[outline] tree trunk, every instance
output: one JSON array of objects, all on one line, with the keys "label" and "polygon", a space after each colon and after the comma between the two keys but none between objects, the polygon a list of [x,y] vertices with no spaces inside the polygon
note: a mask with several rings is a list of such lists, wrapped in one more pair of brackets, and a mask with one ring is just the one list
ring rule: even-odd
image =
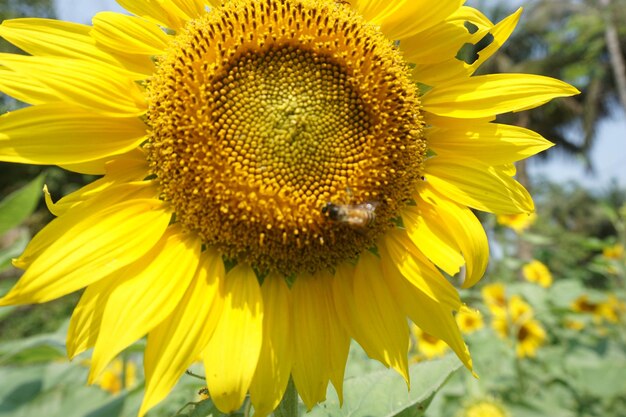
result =
[{"label": "tree trunk", "polygon": [[599,0],[600,3],[603,9],[602,11],[606,25],[605,34],[606,41],[616,85],[620,102],[624,110],[626,111],[626,65],[624,61],[619,39],[617,28],[613,17],[613,13],[611,4],[611,0]]}]

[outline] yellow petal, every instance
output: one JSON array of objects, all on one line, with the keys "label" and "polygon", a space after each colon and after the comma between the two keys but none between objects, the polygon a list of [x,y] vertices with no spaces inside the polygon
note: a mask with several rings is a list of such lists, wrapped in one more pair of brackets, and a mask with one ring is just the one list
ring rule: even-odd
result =
[{"label": "yellow petal", "polygon": [[142,92],[134,81],[121,75],[108,67],[92,62],[62,58],[57,58],[8,54],[0,54],[0,64],[4,65],[31,78],[55,93],[64,101],[87,108],[102,114],[115,117],[123,117],[138,116],[146,112],[146,101]]},{"label": "yellow petal", "polygon": [[93,28],[91,35],[98,43],[108,48],[122,52],[147,55],[158,55],[163,53],[169,42],[169,38],[161,28],[140,18],[113,12],[102,12],[95,15],[92,20],[93,24]]},{"label": "yellow petal", "polygon": [[182,28],[186,22],[186,18],[171,0],[146,0],[142,1],[128,0],[116,0],[120,5],[127,10],[132,13],[159,25],[176,30]]},{"label": "yellow petal", "polygon": [[51,245],[55,242],[58,237],[64,234],[75,226],[80,218],[86,219],[93,214],[105,210],[114,205],[130,200],[156,199],[158,196],[158,190],[153,183],[147,182],[136,182],[127,184],[117,184],[109,189],[105,190],[83,206],[73,210],[67,215],[55,219],[48,224],[38,233],[33,237],[19,258],[13,260],[14,266],[24,269],[28,267]]},{"label": "yellow petal", "polygon": [[49,192],[46,185],[44,189],[46,205],[50,212],[56,216],[61,216],[71,208],[76,206],[101,193],[111,187],[130,182],[142,180],[148,175],[148,168],[145,156],[142,151],[137,149],[136,151],[123,156],[107,163],[107,171],[105,176],[85,186],[53,203]]},{"label": "yellow petal", "polygon": [[[468,119],[446,117],[444,116],[439,116],[428,112],[424,112],[424,120],[427,126],[436,127],[459,129],[468,127]],[[471,121],[472,125],[479,125],[495,121],[497,116],[490,116],[485,118],[473,119]]]},{"label": "yellow petal", "polygon": [[[454,239],[454,247],[462,252],[466,265],[465,276],[463,284],[464,288],[474,285],[483,275],[487,267],[489,256],[489,246],[487,237],[482,225],[470,209],[464,206],[457,204],[438,192],[428,184],[425,184],[416,197],[417,206],[428,206],[433,209],[432,213],[437,216],[428,220],[439,223],[446,230],[442,231]],[[413,240],[418,247],[422,250],[422,245]]]},{"label": "yellow petal", "polygon": [[549,148],[554,145],[535,132],[520,127],[493,123],[483,123],[464,127],[448,128],[437,128],[429,129],[427,133],[427,139],[430,148],[439,155],[458,155],[476,159],[488,165],[503,165],[524,159]]},{"label": "yellow petal", "polygon": [[526,74],[492,74],[458,79],[448,83],[436,86],[425,94],[422,99],[423,110],[442,116],[465,118],[479,118],[519,110],[531,108],[545,103],[551,99],[579,94],[577,89],[564,82],[548,77]]},{"label": "yellow petal", "polygon": [[[432,39],[426,39],[416,36],[406,40],[405,47],[417,54],[412,61],[417,63],[413,71],[415,80],[421,83],[432,86],[446,83],[452,80],[465,79],[475,71],[504,44],[514,29],[521,14],[521,9],[494,26],[483,14],[473,8],[461,7],[444,25],[440,25],[432,31],[437,35]],[[470,64],[456,58],[456,54],[464,44],[476,44],[488,34],[492,37],[491,43],[477,54],[477,59]],[[466,21],[476,26],[477,30],[470,34],[465,27]],[[435,53],[427,47],[419,47],[424,44],[429,44],[438,49]],[[448,39],[440,37],[443,35],[449,35]],[[437,48],[439,44],[443,45],[442,49]],[[453,30],[453,26],[457,26],[457,31]],[[459,32],[462,28],[466,33]]]},{"label": "yellow petal", "polygon": [[253,377],[261,350],[263,331],[263,303],[261,291],[254,271],[248,266],[240,264],[227,273],[223,294],[224,304],[223,312],[212,337],[203,355],[208,387],[211,398],[216,406],[223,412],[231,412],[237,410],[243,402]]},{"label": "yellow petal", "polygon": [[334,308],[336,304],[333,299],[334,295],[332,289],[332,283],[328,283],[326,287],[327,297],[331,300],[329,303],[330,324],[328,330],[328,338],[329,344],[328,349],[330,368],[330,380],[334,387],[337,393],[340,405],[343,403],[343,386],[346,364],[348,358],[350,347],[350,337],[346,330],[337,319],[337,314]]},{"label": "yellow petal", "polygon": [[89,32],[91,28],[87,25],[53,19],[37,18],[21,18],[4,20],[0,26],[0,35],[6,40],[31,55],[46,56],[60,56],[77,59],[83,59],[91,57],[106,61],[106,54],[93,47],[94,43],[89,38]]},{"label": "yellow petal", "polygon": [[221,256],[213,249],[209,249],[201,255],[202,260],[191,283],[176,309],[160,324],[149,333],[144,359],[144,366],[146,378],[146,386],[143,402],[139,413],[140,417],[167,396],[185,370],[196,360],[207,346],[221,315],[224,300],[218,295],[223,289],[225,271]]},{"label": "yellow petal", "polygon": [[0,91],[17,100],[30,104],[54,103],[61,101],[54,91],[29,77],[5,67],[0,66]]},{"label": "yellow petal", "polygon": [[409,347],[409,331],[405,314],[400,311],[385,282],[379,259],[368,251],[360,255],[354,274],[354,294],[356,314],[361,323],[361,328],[369,332],[368,342],[372,343],[372,348],[378,352],[377,356],[383,356],[384,364],[393,368],[403,376],[407,384],[409,384],[407,351]]},{"label": "yellow petal", "polygon": [[462,5],[465,0],[458,0],[439,2],[434,3],[429,0],[398,0],[393,2],[384,2],[394,6],[382,10],[379,14],[372,19],[372,23],[381,25],[381,29],[386,36],[392,40],[398,40],[415,34],[425,30],[443,21]]},{"label": "yellow petal", "polygon": [[472,370],[472,362],[467,347],[464,342],[452,312],[458,310],[461,306],[460,300],[456,309],[451,309],[427,296],[417,287],[411,284],[397,269],[392,259],[382,257],[382,267],[385,274],[385,279],[398,305],[413,322],[426,332],[446,342],[455,352],[468,369]]},{"label": "yellow petal", "polygon": [[478,31],[473,34],[468,32],[463,21],[446,21],[430,29],[400,41],[400,48],[404,53],[405,59],[409,62],[415,63],[423,65],[446,61],[456,56],[462,46],[466,43],[470,43],[477,42],[486,33],[482,31]]},{"label": "yellow petal", "polygon": [[327,273],[317,273],[319,274],[298,276],[292,287],[294,336],[293,338],[294,360],[292,375],[301,398],[309,410],[316,403],[325,399],[328,382],[331,377],[336,389],[338,384],[337,377],[344,371],[336,368],[344,368],[349,344],[349,338],[338,322],[332,293],[333,277]]},{"label": "yellow petal", "polygon": [[447,223],[444,222],[436,206],[423,201],[418,193],[415,206],[408,206],[402,210],[401,215],[409,237],[413,242],[426,257],[445,272],[450,275],[454,275],[459,272],[464,260],[456,243],[453,233],[451,233]]},{"label": "yellow petal", "polygon": [[482,164],[474,160],[464,159],[459,157],[449,158],[442,156],[436,156],[426,161],[424,175],[427,181],[437,190],[452,200],[479,210],[501,214],[511,214],[534,211],[534,205],[529,194],[523,186],[513,179],[505,172],[497,167]]},{"label": "yellow petal", "polygon": [[264,416],[272,412],[280,403],[288,383],[293,362],[290,291],[282,277],[272,274],[265,278],[261,287],[264,307],[263,330],[263,343],[257,367],[250,388],[250,397],[255,411],[255,415]]},{"label": "yellow petal", "polygon": [[[80,207],[53,221],[38,234],[39,238],[31,243],[22,257],[15,263],[29,266],[27,270],[11,291],[0,300],[0,305],[38,303],[54,299],[82,288],[116,271],[135,260],[146,252],[158,241],[170,220],[171,215],[159,200],[141,200],[127,201],[94,211]],[[99,207],[96,203],[91,208]],[[27,259],[32,255],[34,259]]]},{"label": "yellow petal", "polygon": [[110,54],[97,47],[95,41],[90,35],[91,27],[87,25],[50,19],[34,18],[24,18],[20,19],[5,20],[0,27],[0,36],[32,55],[46,57],[57,57],[91,61],[100,65],[106,65],[109,69],[136,79],[141,79],[152,72],[153,66],[146,67],[150,62],[143,59],[134,59],[126,54]]},{"label": "yellow petal", "polygon": [[[105,166],[110,162],[117,159],[137,159],[137,155],[141,155],[140,159],[147,165],[147,161],[145,155],[140,148],[135,148],[129,152],[122,154],[112,156],[88,161],[76,164],[60,164],[59,166],[69,171],[92,175],[103,175],[107,173]],[[146,178],[148,175],[146,170],[146,175],[140,178]]]},{"label": "yellow petal", "polygon": [[201,243],[194,234],[183,233],[179,226],[174,225],[169,227],[161,239],[150,251],[117,274],[118,281],[107,300],[102,319],[100,331],[94,349],[89,378],[91,384],[117,354],[134,342],[145,335],[166,319],[179,304],[189,285],[198,266]]},{"label": "yellow petal", "polygon": [[105,175],[105,166],[106,162],[110,161],[112,157],[107,157],[105,158],[97,159],[79,163],[75,164],[62,164],[58,166],[68,171],[75,172],[90,175]]},{"label": "yellow petal", "polygon": [[[395,8],[394,3],[384,0],[352,0],[350,3],[355,10],[366,19],[375,24],[379,24],[384,18],[392,13]],[[401,2],[405,4],[404,0]]]},{"label": "yellow petal", "polygon": [[333,289],[335,308],[337,312],[337,316],[342,325],[357,342],[361,345],[368,356],[385,364],[385,358],[382,351],[376,348],[376,342],[371,340],[372,333],[369,331],[368,324],[358,315],[358,311],[356,305],[354,290],[354,279],[355,267],[348,263],[344,263],[337,268],[333,285]]},{"label": "yellow petal", "polygon": [[145,140],[147,126],[138,118],[112,118],[89,112],[73,105],[54,103],[34,106],[0,115],[0,160],[8,162],[50,165],[57,164],[74,164],[127,152],[138,146]]},{"label": "yellow petal", "polygon": [[461,6],[451,17],[451,19],[458,21],[468,22],[474,25],[480,29],[488,29],[493,27],[493,23],[481,12],[477,9],[467,6]]},{"label": "yellow petal", "polygon": [[471,75],[505,43],[514,30],[518,23],[522,13],[522,8],[519,8],[518,10],[494,26],[489,32],[493,37],[492,42],[486,47],[478,53],[478,59],[470,65],[466,65],[466,74]]},{"label": "yellow petal", "polygon": [[448,307],[450,309],[457,309],[460,305],[460,300],[456,289],[450,284],[430,261],[424,256],[410,239],[405,230],[397,229],[393,229],[388,232],[380,242],[379,247],[382,259],[390,260],[404,277],[409,282],[423,293],[434,301]]},{"label": "yellow petal", "polygon": [[450,80],[456,80],[460,78],[459,74],[463,73],[467,64],[455,57],[452,57],[439,62],[423,64],[417,63],[412,70],[412,77],[416,82],[430,86],[436,86],[444,84]]},{"label": "yellow petal", "polygon": [[117,275],[113,273],[113,276],[106,277],[88,286],[85,290],[72,314],[67,335],[66,343],[68,355],[70,359],[94,346],[100,331],[104,310],[111,292],[116,288],[118,281]]},{"label": "yellow petal", "polygon": [[220,7],[221,3],[219,0],[211,0],[206,2],[202,0],[172,0],[172,4],[176,7],[185,18],[189,20],[196,18],[200,16],[206,12],[206,3],[215,5]]},{"label": "yellow petal", "polygon": [[[432,28],[402,41],[400,45],[401,50],[407,51],[407,60],[415,63],[413,70],[413,76],[416,81],[422,84],[433,86],[461,77],[465,78],[468,66],[465,62],[455,57],[465,44],[476,44],[486,36],[493,28],[493,24],[481,13],[475,9],[465,6],[458,9],[443,22]],[[470,32],[467,28],[468,24],[475,26],[475,31]]]}]

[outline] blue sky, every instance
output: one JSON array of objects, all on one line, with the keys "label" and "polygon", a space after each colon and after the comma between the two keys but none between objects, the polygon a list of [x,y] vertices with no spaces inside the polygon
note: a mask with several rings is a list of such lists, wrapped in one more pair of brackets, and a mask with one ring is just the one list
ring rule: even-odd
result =
[{"label": "blue sky", "polygon": [[[565,158],[558,152],[553,152],[546,162],[536,158],[531,160],[530,171],[532,178],[538,179],[544,177],[556,181],[577,180],[587,187],[598,188],[606,188],[613,177],[623,186],[626,187],[626,114],[620,108],[613,117],[600,125],[598,133],[598,139],[591,153],[591,160],[596,169],[594,173],[587,173],[582,163],[575,160]],[[89,23],[92,15],[101,10],[110,10],[123,11],[114,0],[56,0],[56,9],[59,19]],[[467,3],[480,4],[479,0]]]}]

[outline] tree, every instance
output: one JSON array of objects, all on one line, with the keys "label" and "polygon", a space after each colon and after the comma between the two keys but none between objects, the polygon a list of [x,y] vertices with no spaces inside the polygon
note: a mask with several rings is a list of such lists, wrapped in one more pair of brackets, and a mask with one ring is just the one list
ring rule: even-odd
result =
[{"label": "tree", "polygon": [[[607,0],[600,0],[601,10],[602,15],[606,24],[605,35],[606,43],[609,54],[618,93],[622,107],[626,109],[626,65],[624,61],[624,55],[620,43],[619,35],[617,27],[619,23],[617,21],[616,16],[619,16],[618,11],[623,10],[617,8],[618,3],[623,3],[623,2]],[[619,4],[623,8],[624,4]]]},{"label": "tree", "polygon": [[[501,121],[522,126],[529,126],[557,144],[556,150],[582,158],[591,170],[588,154],[594,142],[599,121],[611,115],[612,106],[621,102],[617,99],[621,94],[620,80],[625,74],[619,63],[623,63],[622,52],[626,43],[626,31],[619,32],[617,28],[626,28],[626,0],[598,0],[604,3],[611,2],[609,7],[604,7],[596,0],[536,0],[527,4],[520,24],[509,40],[499,52],[480,69],[487,72],[520,72],[547,75],[570,82],[581,90],[581,95],[557,100],[537,110],[506,115]],[[510,13],[510,4],[498,3],[489,12],[490,17],[497,22]],[[529,186],[522,163],[518,168],[520,180]],[[606,24],[609,19],[613,26]]]}]

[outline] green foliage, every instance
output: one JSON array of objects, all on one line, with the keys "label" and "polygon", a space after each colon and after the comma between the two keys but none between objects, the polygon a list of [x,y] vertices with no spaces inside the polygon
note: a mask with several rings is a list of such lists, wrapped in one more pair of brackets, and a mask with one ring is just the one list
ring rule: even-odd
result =
[{"label": "green foliage", "polygon": [[0,272],[4,271],[11,267],[11,259],[19,255],[25,247],[30,237],[28,230],[17,227],[32,215],[41,197],[42,193],[43,176],[39,176],[23,187],[10,194],[0,201]]},{"label": "green foliage", "polygon": [[411,390],[407,392],[407,387],[403,379],[395,372],[387,369],[358,375],[347,379],[344,383],[344,402],[342,408],[336,394],[333,390],[329,390],[326,401],[306,415],[311,417],[344,416],[364,417],[368,416],[393,417],[418,417],[423,415],[429,403],[437,392],[454,372],[462,366],[456,357],[450,355],[442,359],[415,364],[410,367]]},{"label": "green foliage", "polygon": [[19,225],[31,215],[35,209],[42,195],[42,188],[44,179],[41,174],[25,186],[9,195],[0,202],[0,235],[4,234],[11,229]]},{"label": "green foliage", "polygon": [[[429,410],[429,415],[435,417],[461,415],[462,410],[485,399],[498,401],[514,417],[546,416],[581,417],[622,416],[626,400],[626,296],[626,217],[625,190],[614,187],[602,192],[592,193],[573,184],[566,185],[544,184],[536,189],[538,218],[526,232],[518,234],[491,221],[487,221],[496,255],[481,286],[464,292],[464,300],[482,312],[486,327],[466,336],[479,378],[475,379],[463,372],[457,373],[438,395]],[[483,296],[482,291],[492,284],[503,284],[509,309],[513,298],[519,296],[530,306],[532,318],[545,330],[545,339],[539,342],[534,356],[518,356],[515,350],[525,337],[512,324],[510,309],[507,318],[510,332],[504,336],[498,333],[496,324],[503,313]],[[554,280],[552,286],[544,288],[523,278],[522,266],[532,259],[539,259],[548,266]]]}]

